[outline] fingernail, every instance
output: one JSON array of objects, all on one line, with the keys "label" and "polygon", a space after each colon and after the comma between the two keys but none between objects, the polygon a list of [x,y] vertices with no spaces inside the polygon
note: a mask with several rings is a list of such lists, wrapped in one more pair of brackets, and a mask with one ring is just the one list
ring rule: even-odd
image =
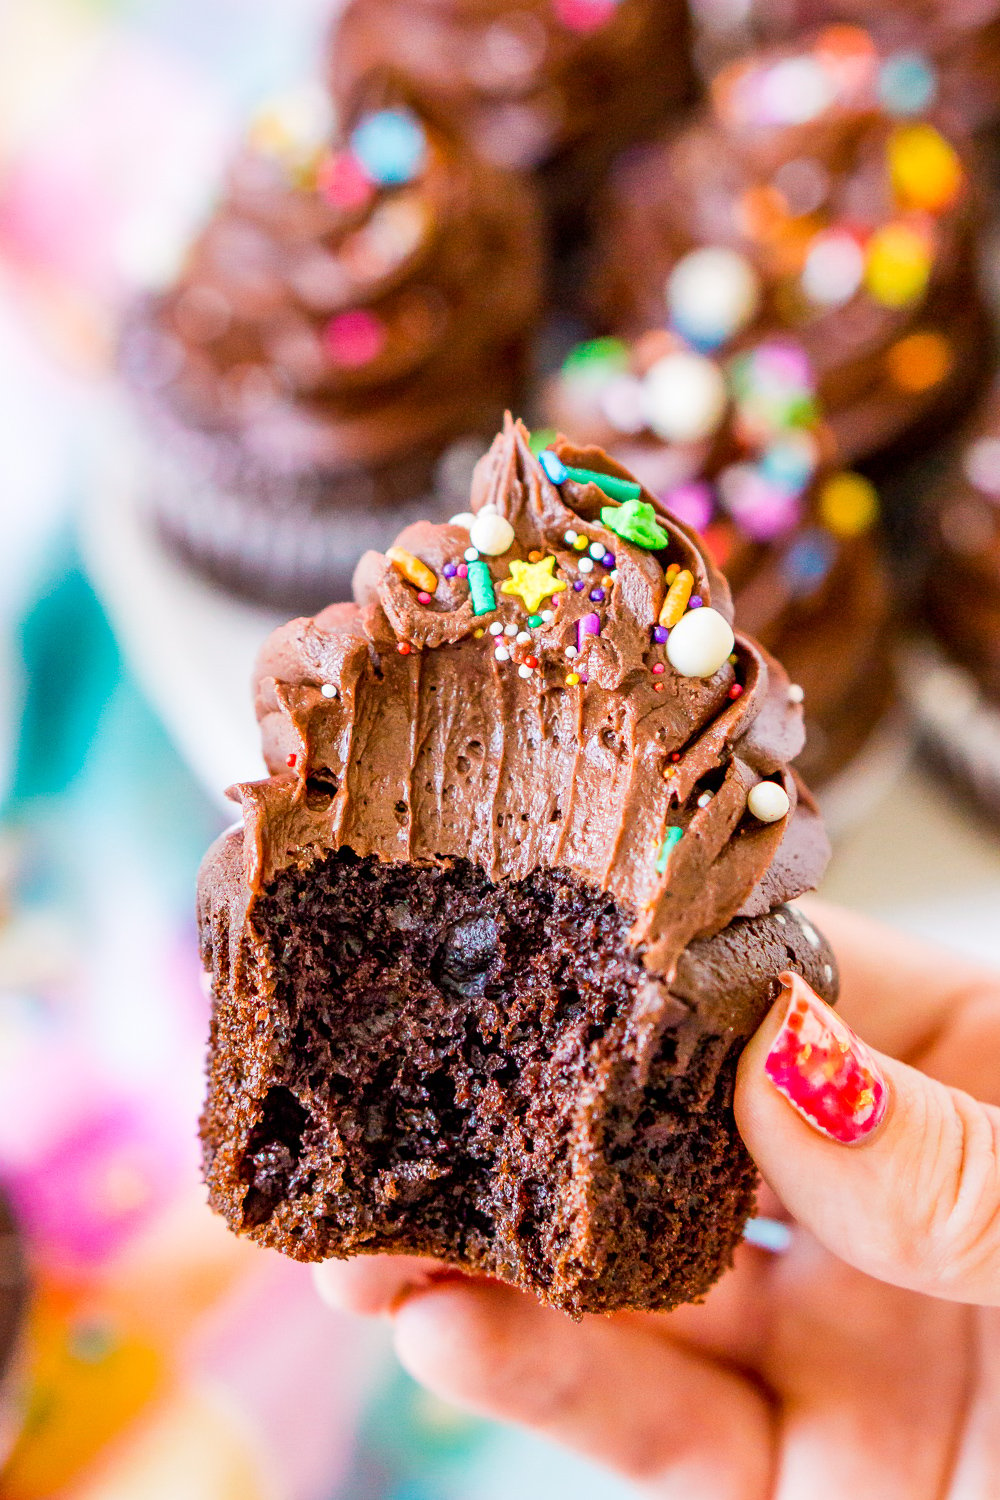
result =
[{"label": "fingernail", "polygon": [[876,1130],[885,1115],[888,1099],[886,1082],[869,1048],[810,988],[799,975],[785,973],[780,977],[790,999],[783,1023],[766,1057],[765,1072],[774,1086],[811,1126],[837,1143],[853,1144],[863,1140]]}]

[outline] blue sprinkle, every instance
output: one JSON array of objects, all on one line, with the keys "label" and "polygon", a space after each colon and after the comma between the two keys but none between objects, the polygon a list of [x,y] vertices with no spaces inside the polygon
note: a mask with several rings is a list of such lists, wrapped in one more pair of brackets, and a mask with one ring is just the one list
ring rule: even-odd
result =
[{"label": "blue sprinkle", "polygon": [[781,1221],[764,1217],[756,1217],[749,1220],[744,1227],[743,1237],[746,1242],[776,1254],[784,1253],[790,1248],[792,1240],[792,1230],[790,1225]]},{"label": "blue sprinkle", "polygon": [[937,78],[933,67],[925,57],[916,52],[899,52],[887,59],[879,73],[878,88],[881,102],[891,114],[902,116],[915,115],[924,112],[934,101],[937,91]]},{"label": "blue sprinkle", "polygon": [[666,828],[664,837],[659,849],[655,865],[656,872],[662,875],[666,873],[672,850],[681,839],[683,835],[683,829],[675,826]]},{"label": "blue sprinkle", "polygon": [[836,557],[837,547],[835,540],[827,533],[815,528],[806,531],[795,541],[782,559],[781,567],[793,595],[803,596],[813,592],[825,579]]},{"label": "blue sprinkle", "polygon": [[420,173],[426,158],[427,144],[423,127],[410,111],[403,109],[386,109],[365,116],[354,129],[350,138],[351,148],[368,176],[376,183],[395,185],[407,183]]},{"label": "blue sprinkle", "polygon": [[568,478],[568,470],[553,450],[545,449],[539,455],[539,461],[547,476],[554,485],[560,485]]}]

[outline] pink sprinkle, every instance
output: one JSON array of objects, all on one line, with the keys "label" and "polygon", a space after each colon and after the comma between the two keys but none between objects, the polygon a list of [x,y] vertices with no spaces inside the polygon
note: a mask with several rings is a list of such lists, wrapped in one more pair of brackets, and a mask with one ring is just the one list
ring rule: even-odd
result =
[{"label": "pink sprinkle", "polygon": [[556,0],[555,9],[557,18],[567,29],[579,33],[586,33],[594,31],[605,25],[614,15],[616,8],[616,0]]},{"label": "pink sprinkle", "polygon": [[323,345],[328,358],[335,364],[345,368],[359,368],[369,363],[383,351],[386,341],[385,325],[375,315],[364,309],[354,309],[340,314],[331,319],[323,334]]},{"label": "pink sprinkle", "polygon": [[578,649],[582,649],[587,635],[600,636],[601,626],[600,616],[595,612],[589,612],[580,618],[577,624],[577,641]]},{"label": "pink sprinkle", "polygon": [[417,595],[418,601],[423,604],[430,604],[432,595],[425,591],[419,591]]},{"label": "pink sprinkle", "polygon": [[316,182],[318,194],[333,208],[347,212],[365,207],[374,195],[375,189],[355,156],[350,151],[342,151],[325,157],[318,168]]},{"label": "pink sprinkle", "polygon": [[662,663],[657,663],[653,665],[652,670],[653,674],[658,675],[662,674],[664,671],[664,667]]},{"label": "pink sprinkle", "polygon": [[467,564],[463,563],[458,566],[457,572],[458,576],[464,579],[468,577],[468,569]]}]

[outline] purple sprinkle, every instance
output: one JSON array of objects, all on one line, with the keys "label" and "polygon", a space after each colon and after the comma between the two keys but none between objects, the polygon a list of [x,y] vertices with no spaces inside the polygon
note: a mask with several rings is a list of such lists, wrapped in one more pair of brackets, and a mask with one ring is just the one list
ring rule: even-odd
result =
[{"label": "purple sprinkle", "polygon": [[468,569],[467,565],[463,563],[457,567],[457,575],[462,578],[467,578],[468,574]]},{"label": "purple sprinkle", "polygon": [[595,588],[589,593],[589,598],[592,602],[599,603],[603,603],[605,599],[604,591],[599,588]]},{"label": "purple sprinkle", "polygon": [[653,629],[653,637],[655,642],[662,643],[666,641],[669,634],[669,630],[666,626],[656,625]]},{"label": "purple sprinkle", "polygon": [[695,609],[703,607],[703,601],[701,597],[693,594],[688,601],[688,607],[691,609]]},{"label": "purple sprinkle", "polygon": [[574,591],[581,592],[586,586],[584,579],[579,579],[573,582],[573,587]]},{"label": "purple sprinkle", "polygon": [[616,560],[614,555],[610,552],[606,552],[600,561],[602,566],[609,570],[613,569],[616,565]]},{"label": "purple sprinkle", "polygon": [[591,635],[598,636],[601,632],[601,624],[600,617],[593,611],[582,616],[577,623],[577,647],[582,650],[587,636]]},{"label": "purple sprinkle", "polygon": [[445,577],[452,578],[456,576],[458,570],[455,564],[448,563],[444,565],[443,570],[442,570]]}]

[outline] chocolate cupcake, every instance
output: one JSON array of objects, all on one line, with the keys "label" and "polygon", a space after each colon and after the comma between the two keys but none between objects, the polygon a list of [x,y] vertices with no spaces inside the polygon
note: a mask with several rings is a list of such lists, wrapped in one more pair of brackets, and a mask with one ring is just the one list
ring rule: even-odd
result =
[{"label": "chocolate cupcake", "polygon": [[691,529],[653,508],[652,497],[601,451],[558,442],[535,459],[524,427],[509,420],[475,475],[470,511],[444,526],[412,525],[385,556],[367,554],[355,575],[355,600],[279,629],[264,649],[257,673],[257,706],[270,779],[237,787],[243,821],[211,849],[201,872],[198,915],[214,998],[203,1140],[210,1199],[234,1230],[304,1261],[382,1251],[421,1253],[505,1280],[570,1313],[670,1306],[702,1295],[729,1263],[754,1199],[755,1174],[731,1113],[737,1057],[776,995],[781,970],[798,970],[829,999],[837,990],[833,959],[822,937],[785,903],[818,880],[829,852],[814,805],[788,764],[802,747],[802,713],[783,671],[752,639],[732,632],[729,592]]},{"label": "chocolate cupcake", "polygon": [[694,0],[695,52],[701,66],[713,73],[719,66],[758,45],[793,40],[821,25],[838,22],[861,24],[873,34],[888,62],[881,91],[909,111],[935,106],[965,130],[977,130],[995,125],[1000,119],[1000,5],[994,0],[980,0],[974,5],[955,4],[953,0],[900,0],[889,6],[875,4],[872,0],[743,0],[737,8],[728,0]]},{"label": "chocolate cupcake", "polygon": [[21,1354],[28,1297],[28,1277],[23,1242],[9,1205],[0,1193],[0,1467],[4,1463],[14,1442],[22,1409],[21,1381],[23,1376]]},{"label": "chocolate cupcake", "polygon": [[886,68],[867,32],[845,26],[829,28],[797,46],[762,52],[721,72],[712,85],[711,102],[690,125],[625,160],[613,181],[603,217],[603,242],[594,274],[593,302],[607,330],[635,334],[666,319],[707,347],[715,344],[684,320],[692,298],[682,278],[679,290],[673,274],[693,249],[737,250],[754,268],[758,296],[741,338],[790,333],[808,353],[841,462],[851,464],[933,435],[967,395],[979,375],[983,324],[974,268],[975,217],[969,179],[960,152],[931,119],[893,111],[881,88]]},{"label": "chocolate cupcake", "polygon": [[453,511],[507,403],[515,397],[526,375],[527,345],[539,308],[540,246],[531,185],[475,159],[469,149],[404,106],[363,110],[343,142],[329,147],[259,132],[234,167],[224,200],[191,251],[177,285],[138,309],[124,338],[123,365],[145,422],[144,495],[163,533],[199,567],[235,590],[292,609],[314,608],[348,593],[353,566],[366,547],[385,547],[409,517]]},{"label": "chocolate cupcake", "polygon": [[933,504],[931,523],[932,551],[924,598],[924,621],[932,634],[912,644],[904,657],[903,688],[923,743],[985,810],[1000,819],[1000,383],[995,383],[973,418]]},{"label": "chocolate cupcake", "polygon": [[[702,353],[678,335],[659,328],[630,343],[615,339],[592,340],[574,349],[547,390],[545,416],[554,425],[600,445],[638,477],[659,507],[694,526],[733,590],[736,622],[782,661],[805,705],[806,746],[797,765],[814,787],[827,785],[850,765],[864,768],[881,750],[880,730],[894,699],[890,592],[876,539],[878,496],[870,481],[833,464],[834,442],[822,419],[813,373],[804,350],[790,338],[764,340],[736,354]],[[677,268],[692,282],[708,269],[716,295],[712,313],[713,327],[756,305],[757,282],[750,264],[733,251],[697,251]]]},{"label": "chocolate cupcake", "polygon": [[426,108],[451,122],[483,158],[516,170],[540,171],[548,199],[558,207],[589,202],[595,180],[617,150],[652,130],[692,91],[687,11],[681,0],[506,0],[351,0],[331,39],[330,62],[333,93],[346,106],[373,75],[401,77]]}]

